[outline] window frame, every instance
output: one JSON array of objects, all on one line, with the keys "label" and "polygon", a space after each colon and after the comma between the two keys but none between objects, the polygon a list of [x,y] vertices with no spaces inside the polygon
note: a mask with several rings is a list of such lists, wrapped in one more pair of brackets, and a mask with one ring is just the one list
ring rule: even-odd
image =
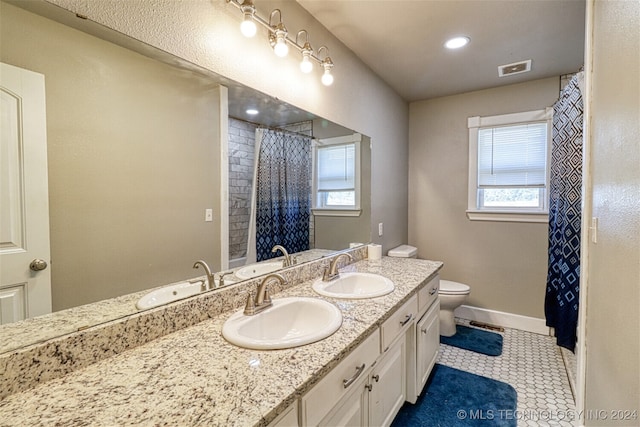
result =
[{"label": "window frame", "polygon": [[[315,139],[312,144],[312,214],[318,216],[358,216],[362,213],[361,206],[361,146],[362,136],[358,133],[345,136],[322,139]],[[355,197],[355,205],[343,207],[337,206],[318,206],[317,199],[318,201],[318,157],[317,152],[318,148],[340,145],[352,144],[353,143],[355,147],[354,159]]]},{"label": "window frame", "polygon": [[[469,220],[515,222],[525,222],[544,223],[548,222],[548,197],[550,166],[550,151],[551,151],[553,108],[549,107],[544,109],[524,112],[484,117],[476,116],[468,118],[469,142],[469,154],[468,201],[466,213]],[[546,177],[542,208],[524,208],[480,207],[478,197],[478,135],[480,129],[485,128],[523,124],[547,121],[547,144]]]}]

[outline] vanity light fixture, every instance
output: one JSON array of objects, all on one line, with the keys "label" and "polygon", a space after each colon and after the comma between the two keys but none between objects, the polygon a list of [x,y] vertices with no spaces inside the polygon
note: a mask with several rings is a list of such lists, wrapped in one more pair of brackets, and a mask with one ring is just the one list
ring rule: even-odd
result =
[{"label": "vanity light fixture", "polygon": [[331,75],[331,70],[334,65],[331,59],[328,55],[328,48],[325,46],[321,46],[318,51],[318,55],[323,49],[327,51],[327,55],[321,62],[324,71],[322,76],[321,81],[325,86],[329,86],[333,84],[334,78],[332,74]]},{"label": "vanity light fixture", "polygon": [[300,64],[300,68],[302,72],[306,73],[310,73],[313,69],[313,64],[311,61],[311,57],[313,54],[313,50],[308,40],[308,34],[306,30],[300,30],[296,37],[296,44],[299,45],[298,40],[299,36],[304,33],[306,40],[303,46],[301,51],[302,55],[302,60]]},{"label": "vanity light fixture", "polygon": [[449,49],[458,49],[465,46],[470,42],[470,38],[465,36],[459,36],[450,39],[445,43],[445,47]]},{"label": "vanity light fixture", "polygon": [[[335,79],[331,72],[334,65],[331,59],[328,55],[328,47],[322,46],[315,55],[309,40],[309,36],[306,30],[301,30],[297,33],[295,41],[288,37],[288,32],[282,20],[282,14],[280,9],[274,9],[269,16],[268,22],[257,14],[253,0],[226,0],[226,2],[231,4],[240,10],[243,15],[243,20],[240,26],[242,34],[248,37],[253,37],[257,31],[257,23],[268,30],[268,40],[275,54],[280,57],[288,56],[289,46],[293,47],[301,53],[302,57],[300,64],[301,71],[305,73],[309,73],[313,70],[314,62],[318,63],[321,67],[323,71],[321,79],[322,83],[327,86],[331,85]],[[326,49],[326,54],[324,58],[320,58],[320,51]],[[304,42],[299,41],[304,33]],[[274,19],[277,13],[278,22]]]},{"label": "vanity light fixture", "polygon": [[252,0],[245,0],[240,7],[240,9],[244,15],[243,20],[240,26],[241,31],[243,35],[250,38],[255,36],[257,29],[256,24],[254,20],[255,12],[255,7],[253,4]]},{"label": "vanity light fixture", "polygon": [[[270,39],[271,44],[275,54],[280,57],[286,57],[289,49],[287,45],[287,32],[286,28],[282,22],[282,17],[280,9],[275,9],[270,13],[269,27],[271,28]],[[276,11],[281,19],[277,25],[272,25],[271,21]]]}]

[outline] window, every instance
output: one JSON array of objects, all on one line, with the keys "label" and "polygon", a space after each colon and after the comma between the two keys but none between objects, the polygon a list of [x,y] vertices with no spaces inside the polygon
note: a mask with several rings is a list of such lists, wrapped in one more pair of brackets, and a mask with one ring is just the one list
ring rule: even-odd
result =
[{"label": "window", "polygon": [[315,215],[352,216],[360,215],[360,148],[361,134],[355,134],[349,136],[318,140],[314,141],[313,162],[314,171],[313,176],[313,211]]},{"label": "window", "polygon": [[469,135],[469,183],[467,216],[472,220],[516,221],[527,222],[546,222],[548,218],[547,196],[548,176],[548,148],[551,137],[552,108],[538,111],[486,117],[472,117],[468,119]]}]

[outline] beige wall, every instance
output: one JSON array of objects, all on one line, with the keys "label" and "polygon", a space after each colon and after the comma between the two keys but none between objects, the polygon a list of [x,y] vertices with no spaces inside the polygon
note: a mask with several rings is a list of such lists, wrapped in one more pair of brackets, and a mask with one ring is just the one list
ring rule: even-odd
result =
[{"label": "beige wall", "polygon": [[220,199],[219,162],[219,90],[179,70],[12,6],[2,3],[1,24],[1,61],[44,74],[46,80],[47,128],[49,168],[53,309],[58,310],[200,275],[192,269],[193,262],[200,257],[212,263],[220,258],[219,222],[204,222],[204,208],[218,208]]},{"label": "beige wall", "polygon": [[352,243],[367,243],[370,241],[371,231],[370,227],[371,221],[371,158],[370,139],[363,135],[360,149],[361,161],[361,205],[362,213],[356,217],[352,217],[314,216],[314,224],[315,246],[317,248],[337,250],[347,248]]},{"label": "beige wall", "polygon": [[470,284],[471,292],[466,304],[477,307],[539,318],[543,317],[547,262],[547,225],[539,223],[519,223],[471,221],[466,217],[468,176],[468,137],[467,118],[471,116],[488,116],[541,109],[550,106],[557,100],[559,92],[559,78],[550,78],[531,82],[412,103],[410,107],[409,188],[409,243],[418,248],[418,257],[443,260],[442,278]]},{"label": "beige wall", "polygon": [[[54,4],[156,47],[212,71],[368,136],[372,138],[372,199],[371,228],[376,230],[373,239],[388,249],[407,240],[407,206],[408,104],[295,1],[259,1],[256,5],[260,14],[267,17],[273,8],[280,8],[288,30],[294,35],[300,29],[307,29],[315,46],[326,45],[335,64],[335,82],[329,89],[321,84],[319,70],[307,75],[299,71],[299,56],[290,54],[286,59],[275,57],[266,40],[266,33],[263,29],[251,40],[239,34],[240,12],[222,0],[192,0],[188,1],[160,0],[156,2],[104,0],[89,1],[79,0],[47,0],[49,4]],[[377,222],[384,222],[385,234],[381,238],[377,236]]]},{"label": "beige wall", "polygon": [[594,416],[586,420],[585,425],[637,425],[638,419],[613,420],[611,410],[635,410],[640,415],[640,162],[640,3],[636,1],[595,1],[595,6],[589,5],[594,21],[593,31],[592,74],[586,78],[591,85],[590,161],[592,190],[585,200],[592,205],[592,216],[599,219],[597,244],[590,243],[588,247],[589,264],[587,269],[588,291],[586,298],[586,379],[585,410],[600,411],[609,417],[605,420]]}]

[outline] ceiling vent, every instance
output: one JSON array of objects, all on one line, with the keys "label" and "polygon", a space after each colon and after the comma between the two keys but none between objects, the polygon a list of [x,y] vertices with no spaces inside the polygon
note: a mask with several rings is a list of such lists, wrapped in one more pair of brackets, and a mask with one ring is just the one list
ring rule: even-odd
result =
[{"label": "ceiling vent", "polygon": [[525,60],[527,61],[522,61],[514,63],[498,66],[498,73],[499,77],[502,77],[531,71],[531,60]]}]

